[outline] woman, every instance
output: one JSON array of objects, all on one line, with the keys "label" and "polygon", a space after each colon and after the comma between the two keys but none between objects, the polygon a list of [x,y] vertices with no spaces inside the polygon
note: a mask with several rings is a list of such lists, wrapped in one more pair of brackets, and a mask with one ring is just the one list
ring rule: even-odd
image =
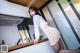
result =
[{"label": "woman", "polygon": [[28,10],[30,15],[33,19],[34,24],[35,36],[34,44],[38,43],[38,41],[40,37],[40,33],[39,29],[41,29],[47,36],[52,47],[55,49],[56,53],[58,53],[61,47],[60,46],[60,37],[59,39],[60,34],[57,29],[54,28],[48,25],[48,24],[42,17],[39,13],[37,9],[30,7],[32,8],[28,8],[30,9]]}]

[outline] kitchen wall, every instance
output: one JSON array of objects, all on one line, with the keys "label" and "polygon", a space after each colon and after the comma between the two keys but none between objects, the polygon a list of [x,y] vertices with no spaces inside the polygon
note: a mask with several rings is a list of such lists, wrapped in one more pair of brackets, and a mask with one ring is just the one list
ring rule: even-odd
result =
[{"label": "kitchen wall", "polygon": [[26,7],[16,4],[9,2],[5,0],[0,0],[0,14],[3,14],[15,16],[24,17],[30,18],[29,14],[28,13],[28,7]]},{"label": "kitchen wall", "polygon": [[16,45],[20,37],[20,36],[17,26],[0,26],[0,45],[3,39],[4,40],[6,45],[10,46],[8,47]]}]

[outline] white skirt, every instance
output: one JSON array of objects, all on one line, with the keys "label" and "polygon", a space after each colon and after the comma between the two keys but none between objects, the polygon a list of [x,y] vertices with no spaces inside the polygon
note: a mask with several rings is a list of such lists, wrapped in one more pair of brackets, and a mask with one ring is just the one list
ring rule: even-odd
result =
[{"label": "white skirt", "polygon": [[58,30],[57,29],[47,25],[42,26],[41,28],[43,31],[47,36],[51,45],[55,45],[57,42],[58,44],[58,42],[60,38],[60,34]]}]

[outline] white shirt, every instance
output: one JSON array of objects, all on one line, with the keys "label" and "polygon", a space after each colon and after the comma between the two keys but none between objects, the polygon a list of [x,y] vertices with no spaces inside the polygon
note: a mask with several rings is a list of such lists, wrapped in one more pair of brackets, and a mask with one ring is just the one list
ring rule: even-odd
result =
[{"label": "white shirt", "polygon": [[48,25],[48,23],[41,17],[43,16],[35,15],[33,17],[34,26],[35,34],[35,38],[38,39],[39,39],[40,35],[40,30],[39,32],[40,28],[47,36],[51,45],[55,45],[59,40],[59,37],[60,35],[58,30]]},{"label": "white shirt", "polygon": [[33,21],[34,25],[35,35],[36,39],[39,39],[40,35],[40,28],[42,27],[39,27],[45,24],[47,24],[47,23],[42,17],[38,15],[34,15],[33,17]]}]

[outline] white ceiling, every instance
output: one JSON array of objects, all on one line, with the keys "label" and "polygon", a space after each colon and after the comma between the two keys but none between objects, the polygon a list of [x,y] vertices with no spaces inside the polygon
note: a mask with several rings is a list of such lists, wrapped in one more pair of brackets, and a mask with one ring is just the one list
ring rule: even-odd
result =
[{"label": "white ceiling", "polygon": [[16,4],[9,2],[5,0],[0,0],[0,14],[4,14],[9,15],[22,17],[30,18],[30,16],[28,12],[28,7],[26,7]]}]

